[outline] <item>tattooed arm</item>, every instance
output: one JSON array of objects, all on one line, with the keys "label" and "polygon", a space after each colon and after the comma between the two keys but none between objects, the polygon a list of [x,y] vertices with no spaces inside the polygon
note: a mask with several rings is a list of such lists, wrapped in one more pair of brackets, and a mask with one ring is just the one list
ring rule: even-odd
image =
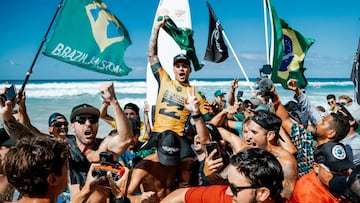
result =
[{"label": "tattooed arm", "polygon": [[163,16],[159,16],[157,21],[154,23],[153,28],[149,42],[148,53],[148,60],[151,66],[157,63],[159,63],[159,59],[157,55],[158,48],[157,45],[158,37],[160,29],[165,23],[165,17]]},{"label": "tattooed arm", "polygon": [[13,105],[11,101],[6,101],[4,106],[3,107],[1,103],[0,114],[0,119],[2,120],[4,128],[9,135],[11,137],[16,140],[28,135],[32,133],[31,132],[28,127],[18,122],[12,114]]}]

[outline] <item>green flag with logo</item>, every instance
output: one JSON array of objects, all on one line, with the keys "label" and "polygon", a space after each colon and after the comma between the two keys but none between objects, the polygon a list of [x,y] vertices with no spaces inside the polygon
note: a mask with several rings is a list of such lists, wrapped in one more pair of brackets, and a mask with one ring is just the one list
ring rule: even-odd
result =
[{"label": "green flag with logo", "polygon": [[66,0],[58,17],[58,20],[52,36],[47,45],[44,54],[55,59],[84,68],[89,70],[106,74],[120,76],[127,75],[132,69],[127,66],[124,62],[124,53],[126,49],[131,43],[130,37],[124,25],[110,12],[105,3],[99,0]]},{"label": "green flag with logo", "polygon": [[290,79],[295,79],[297,83],[300,88],[305,88],[308,83],[304,75],[305,68],[303,66],[306,53],[310,47],[315,41],[314,39],[304,37],[301,33],[293,29],[283,20],[279,18],[274,7],[270,2],[272,2],[268,0],[269,4],[268,6],[271,12],[273,24],[272,22],[273,32],[272,45],[270,53],[273,57],[269,57],[272,59],[272,69],[271,80],[275,83],[280,83],[285,88],[287,88],[287,81]]}]

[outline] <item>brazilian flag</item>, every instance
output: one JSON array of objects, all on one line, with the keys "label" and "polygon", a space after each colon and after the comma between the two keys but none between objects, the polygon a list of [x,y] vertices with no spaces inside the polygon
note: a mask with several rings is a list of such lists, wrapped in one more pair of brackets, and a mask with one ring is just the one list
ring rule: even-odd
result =
[{"label": "brazilian flag", "polygon": [[111,75],[120,76],[127,75],[132,69],[127,66],[124,62],[124,54],[126,49],[131,43],[130,37],[127,30],[123,24],[110,12],[105,3],[100,0],[66,0],[58,17],[56,25],[51,38],[47,44],[44,54],[55,59],[93,71]]},{"label": "brazilian flag", "polygon": [[306,53],[310,47],[315,41],[314,39],[304,37],[301,33],[291,28],[284,20],[279,18],[273,5],[271,5],[270,0],[269,1],[272,18],[273,33],[271,50],[272,68],[271,80],[275,83],[280,83],[285,88],[287,88],[287,81],[290,79],[295,79],[297,83],[300,88],[305,88],[308,83],[304,75],[305,68],[303,66]]}]

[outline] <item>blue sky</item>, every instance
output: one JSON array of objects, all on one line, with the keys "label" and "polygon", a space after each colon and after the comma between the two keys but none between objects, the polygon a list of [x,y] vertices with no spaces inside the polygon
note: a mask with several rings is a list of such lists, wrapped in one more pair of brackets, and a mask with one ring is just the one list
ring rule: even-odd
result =
[{"label": "blue sky", "polygon": [[[360,0],[337,1],[333,0],[289,0],[285,1],[277,0],[272,0],[279,16],[289,23],[289,25],[307,37],[313,37],[316,41],[309,50],[305,62],[306,71],[304,75],[308,78],[321,77],[334,77],[349,78],[353,59],[360,34]],[[0,9],[1,42],[0,57],[0,65],[1,69],[0,80],[23,79],[32,62],[52,17],[57,7],[59,0],[34,0],[30,1],[16,0],[4,1]],[[30,79],[120,79],[145,78],[147,58],[147,47],[155,12],[158,5],[158,0],[103,0],[112,12],[123,22],[130,34],[132,43],[125,53],[125,63],[134,69],[128,76],[116,77],[88,71],[45,56],[40,54]],[[250,78],[258,77],[260,68],[266,62],[263,5],[263,0],[209,0],[227,35],[243,67]],[[209,16],[205,0],[190,0],[195,45],[198,58],[205,62],[205,67],[200,71],[192,73],[192,78],[244,78],[232,54],[225,62],[217,64],[202,60],[204,55],[207,41]]]}]

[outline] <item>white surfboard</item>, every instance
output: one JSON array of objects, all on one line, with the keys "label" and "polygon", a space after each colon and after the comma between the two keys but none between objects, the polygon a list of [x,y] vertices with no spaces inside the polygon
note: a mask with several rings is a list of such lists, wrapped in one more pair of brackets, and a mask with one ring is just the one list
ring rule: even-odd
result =
[{"label": "white surfboard", "polygon": [[[154,22],[156,21],[159,13],[162,15],[168,15],[174,22],[178,27],[185,28],[192,28],[190,9],[188,0],[160,0],[157,10],[155,14]],[[181,53],[187,53],[179,48],[176,42],[172,39],[170,35],[166,33],[163,29],[160,29],[158,40],[158,56],[163,67],[165,69],[172,79],[174,79],[173,66],[173,57]],[[156,104],[157,95],[158,91],[158,86],[157,82],[154,77],[149,62],[147,66],[146,81],[147,88],[146,91],[146,99],[150,107],[149,118],[152,126],[152,110],[155,108],[151,108]]]}]

